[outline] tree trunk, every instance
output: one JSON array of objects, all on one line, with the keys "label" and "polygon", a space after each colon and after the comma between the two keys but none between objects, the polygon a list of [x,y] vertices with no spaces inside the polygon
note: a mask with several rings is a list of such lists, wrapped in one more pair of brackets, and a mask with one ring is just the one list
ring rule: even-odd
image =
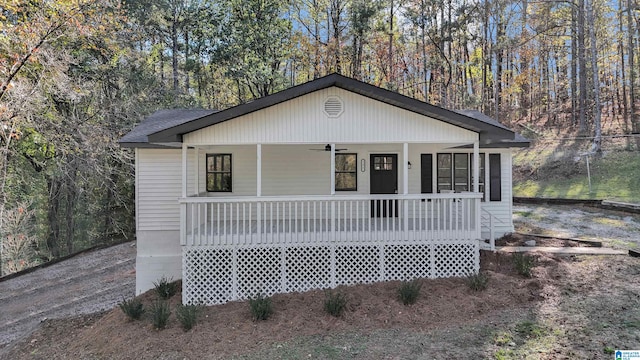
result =
[{"label": "tree trunk", "polygon": [[[601,141],[602,137],[601,128],[601,115],[600,92],[600,85],[598,69],[597,52],[597,41],[594,26],[589,26],[589,31],[591,46],[591,55],[594,98],[594,137],[592,145],[592,152],[601,152]],[[593,4],[593,0],[588,0],[587,7],[587,22],[590,24],[595,24]]]},{"label": "tree trunk", "polygon": [[[630,121],[632,128],[632,132],[636,134],[640,133],[640,125],[637,118],[635,100],[635,91],[636,71],[634,62],[635,50],[634,34],[635,32],[633,21],[632,10],[631,10],[635,3],[633,0],[627,0],[627,27],[628,40],[629,86]],[[640,151],[640,138],[636,138],[636,149]]]},{"label": "tree trunk", "polygon": [[48,227],[49,229],[46,241],[47,247],[54,259],[55,258],[59,258],[61,254],[60,249],[60,232],[58,215],[60,210],[60,201],[61,185],[59,180],[56,176],[52,176],[47,179],[48,196],[47,219]]},{"label": "tree trunk", "polygon": [[571,93],[571,123],[574,127],[578,123],[577,110],[578,105],[577,103],[578,89],[577,82],[578,78],[577,69],[577,45],[578,41],[577,36],[577,19],[578,13],[576,4],[572,0],[571,7],[571,58],[570,62],[571,66],[571,77],[570,81]]},{"label": "tree trunk", "polygon": [[579,95],[578,108],[579,118],[579,133],[584,134],[587,129],[586,121],[587,87],[586,57],[585,42],[585,31],[584,0],[578,0],[578,55],[579,77],[579,88],[580,86]]},{"label": "tree trunk", "polygon": [[173,89],[174,93],[178,93],[179,84],[178,73],[178,43],[177,14],[177,10],[174,10],[174,18],[171,25],[172,54],[173,85]]}]

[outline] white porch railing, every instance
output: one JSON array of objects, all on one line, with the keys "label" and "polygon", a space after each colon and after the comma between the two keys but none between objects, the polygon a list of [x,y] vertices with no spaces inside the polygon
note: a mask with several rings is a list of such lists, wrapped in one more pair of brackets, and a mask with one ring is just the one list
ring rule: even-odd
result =
[{"label": "white porch railing", "polygon": [[259,293],[268,294],[332,287],[339,285],[391,280],[406,280],[418,277],[462,276],[479,270],[480,208],[480,193],[408,195],[327,196],[261,197],[231,198],[196,197],[181,199],[181,243],[183,247],[183,303],[201,302],[212,304],[253,296]]}]

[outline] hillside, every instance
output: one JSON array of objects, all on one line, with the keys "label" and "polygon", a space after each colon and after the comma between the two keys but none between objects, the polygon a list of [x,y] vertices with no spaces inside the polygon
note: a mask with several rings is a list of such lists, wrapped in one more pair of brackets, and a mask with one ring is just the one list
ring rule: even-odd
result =
[{"label": "hillside", "polygon": [[[587,169],[587,154],[591,151],[592,140],[591,136],[578,133],[569,123],[568,119],[552,121],[547,117],[540,118],[532,125],[521,119],[509,124],[514,129],[532,140],[531,147],[515,151],[513,161],[513,195],[517,197],[536,197],[582,199],[607,199],[626,202],[640,203],[640,156],[639,147],[640,137],[625,135],[627,131],[618,116],[609,115],[603,117],[603,129],[602,152],[588,155],[589,169]],[[591,182],[591,191],[589,187],[589,174]]]}]

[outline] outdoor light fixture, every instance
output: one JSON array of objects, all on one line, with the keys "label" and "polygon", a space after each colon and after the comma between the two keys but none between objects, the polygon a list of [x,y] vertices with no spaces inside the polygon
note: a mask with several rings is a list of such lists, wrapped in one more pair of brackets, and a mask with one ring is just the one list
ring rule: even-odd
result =
[{"label": "outdoor light fixture", "polygon": [[408,161],[408,169],[411,169],[412,167],[412,165],[410,161]]},{"label": "outdoor light fixture", "polygon": [[365,172],[366,170],[366,162],[364,158],[362,159],[361,160],[361,172]]}]

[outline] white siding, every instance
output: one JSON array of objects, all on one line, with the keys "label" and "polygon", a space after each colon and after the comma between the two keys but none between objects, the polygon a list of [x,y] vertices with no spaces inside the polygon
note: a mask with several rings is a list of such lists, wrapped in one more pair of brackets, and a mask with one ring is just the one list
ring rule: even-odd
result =
[{"label": "white siding", "polygon": [[[227,144],[322,143],[338,142],[343,143],[367,143],[376,142],[399,143],[406,142],[468,144],[479,138],[477,133],[455,126],[341,89],[333,87],[314,92],[259,111],[255,112],[187,134],[182,139],[189,145]],[[344,111],[338,118],[330,118],[323,111],[323,103],[328,96],[337,96],[344,102]]]},{"label": "white siding", "polygon": [[[208,193],[208,196],[228,196],[232,195],[241,196],[256,196],[256,176],[257,172],[256,145],[246,145],[244,146],[210,146],[199,148],[198,175],[200,178],[198,182],[200,193],[206,193],[206,154],[232,154],[232,193]],[[192,169],[189,176],[193,177],[194,170]]]},{"label": "white siding", "polygon": [[181,195],[181,149],[144,149],[137,149],[136,180],[137,230],[179,230],[180,224],[178,199]]},{"label": "white siding", "polygon": [[[481,151],[487,154],[487,164],[489,163],[488,158],[488,154],[501,154],[501,201],[486,201],[481,204],[482,209],[491,214],[496,219],[494,225],[497,238],[514,230],[512,219],[512,154],[510,149],[482,149]],[[486,181],[488,191],[490,191],[488,177]],[[488,167],[487,172],[488,175]]]}]

